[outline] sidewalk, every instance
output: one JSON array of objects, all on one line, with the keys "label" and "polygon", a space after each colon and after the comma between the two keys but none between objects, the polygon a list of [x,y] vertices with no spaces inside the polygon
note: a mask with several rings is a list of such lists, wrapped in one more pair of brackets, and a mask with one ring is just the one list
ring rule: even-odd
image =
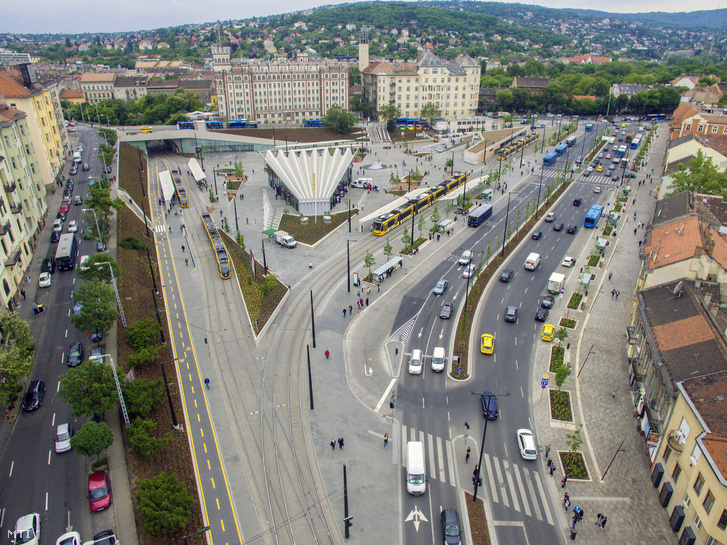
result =
[{"label": "sidewalk", "polygon": [[[541,452],[547,444],[557,469],[548,490],[554,505],[562,505],[563,492],[569,493],[571,506],[567,514],[561,510],[559,523],[565,539],[569,536],[574,505],[581,505],[585,518],[575,526],[576,533],[590,543],[676,543],[679,537],[669,528],[667,512],[659,505],[657,491],[651,486],[649,460],[633,414],[633,403],[628,380],[628,360],[625,349],[625,329],[630,324],[638,272],[640,268],[639,241],[644,239],[647,230],[636,226],[641,222],[649,223],[659,179],[638,187],[638,183],[655,167],[655,175],[659,171],[666,142],[666,129],[662,126],[652,150],[648,165],[631,185],[633,190],[620,218],[616,237],[607,237],[610,243],[600,266],[591,268],[596,277],[591,284],[584,310],[570,311],[570,317],[578,322],[575,331],[570,331],[565,361],[570,363],[572,372],[562,389],[570,391],[575,423],[569,424],[550,420],[548,396],[534,390],[533,403]],[[584,455],[590,475],[590,481],[568,480],[565,489],[561,488],[563,469],[557,453],[568,450],[567,436],[581,426],[583,443],[579,450]],[[547,372],[550,348],[543,345],[538,349],[536,367],[541,375]],[[609,521],[603,531],[595,523],[598,512],[606,515]],[[566,289],[566,298],[575,290],[575,273]],[[583,255],[588,255],[594,243],[591,239]],[[560,307],[563,311],[569,299],[565,298]]]}]

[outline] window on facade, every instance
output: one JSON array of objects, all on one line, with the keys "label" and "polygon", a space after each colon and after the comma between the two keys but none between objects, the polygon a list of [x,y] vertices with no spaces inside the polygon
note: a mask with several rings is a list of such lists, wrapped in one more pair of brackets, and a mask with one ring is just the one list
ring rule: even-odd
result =
[{"label": "window on facade", "polygon": [[690,125],[686,125],[685,130],[686,132],[691,131],[692,126]]},{"label": "window on facade", "polygon": [[703,476],[699,473],[693,487],[696,493],[696,494],[698,498],[701,494],[702,489],[704,484],[704,480]]},{"label": "window on facade", "polygon": [[716,134],[718,132],[718,128],[719,127],[715,126],[713,127],[712,128],[712,133]]},{"label": "window on facade", "polygon": [[703,132],[704,128],[702,125],[699,125],[697,131],[698,132]]},{"label": "window on facade", "polygon": [[677,462],[671,476],[675,484],[678,482],[679,477],[681,473],[681,468],[678,462]]},{"label": "window on facade", "polygon": [[701,450],[698,444],[696,442],[693,450],[690,456],[690,459],[693,465],[697,466],[696,465],[701,456]]},{"label": "window on facade", "polygon": [[710,514],[713,507],[715,498],[712,492],[708,491],[705,499],[703,503],[703,506],[707,514]]},{"label": "window on facade", "polygon": [[727,510],[723,510],[723,511],[717,524],[718,528],[722,529],[723,530],[727,529]]}]

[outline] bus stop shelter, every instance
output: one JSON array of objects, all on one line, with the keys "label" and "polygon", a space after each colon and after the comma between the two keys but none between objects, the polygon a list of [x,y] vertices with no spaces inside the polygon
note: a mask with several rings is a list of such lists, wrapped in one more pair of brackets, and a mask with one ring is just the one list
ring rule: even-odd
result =
[{"label": "bus stop shelter", "polygon": [[386,277],[390,276],[395,269],[403,266],[403,259],[400,257],[394,257],[382,266],[374,271],[372,274],[372,281],[375,283],[381,283]]},{"label": "bus stop shelter", "polygon": [[175,192],[174,186],[171,175],[169,170],[165,170],[159,173],[159,179],[161,187],[162,196],[165,202],[171,203]]},{"label": "bus stop shelter", "polygon": [[200,166],[196,158],[190,158],[188,164],[189,170],[196,183],[199,185],[206,185],[205,173]]}]

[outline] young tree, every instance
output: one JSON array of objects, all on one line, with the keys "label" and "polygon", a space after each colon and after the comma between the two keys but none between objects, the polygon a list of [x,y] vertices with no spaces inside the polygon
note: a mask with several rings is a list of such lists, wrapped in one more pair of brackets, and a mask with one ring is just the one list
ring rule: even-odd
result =
[{"label": "young tree", "polygon": [[105,333],[109,330],[113,323],[119,316],[116,304],[114,289],[109,285],[97,279],[93,279],[81,284],[74,294],[75,300],[83,304],[79,314],[71,314],[70,321],[79,331],[84,332],[96,329]]},{"label": "young tree", "polygon": [[129,414],[139,417],[145,417],[163,400],[164,394],[162,387],[162,380],[149,381],[137,378],[122,387],[125,403]]},{"label": "young tree", "polygon": [[145,317],[132,324],[127,328],[126,341],[133,349],[137,351],[151,345],[156,339],[159,334],[161,326],[149,317]]},{"label": "young tree", "polygon": [[435,206],[434,210],[433,210],[431,215],[430,218],[434,225],[434,229],[436,230],[438,225],[441,220],[440,211],[439,213],[438,206]]},{"label": "young tree", "polygon": [[105,422],[100,422],[88,421],[71,437],[71,445],[81,456],[91,456],[96,455],[106,449],[113,443],[114,437],[114,433]]},{"label": "young tree", "polygon": [[492,255],[491,243],[488,240],[488,245],[486,250],[486,254],[487,263],[489,263],[489,261]]},{"label": "young tree", "polygon": [[[89,255],[85,263],[85,269],[77,268],[76,277],[87,281],[96,279],[106,283],[111,283],[111,275],[110,268],[113,269],[114,278],[118,278],[118,264],[110,255],[103,253]],[[102,263],[111,263],[111,268],[107,265],[98,265]]]},{"label": "young tree", "polygon": [[144,526],[153,535],[172,533],[182,528],[192,519],[192,508],[195,502],[186,489],[183,483],[180,483],[174,474],[161,473],[155,477],[141,482],[136,497],[139,512],[143,519]]},{"label": "young tree", "polygon": [[434,128],[434,121],[441,117],[441,110],[436,103],[429,102],[424,105],[420,111],[420,117],[427,120],[430,128]]},{"label": "young tree", "polygon": [[568,332],[566,328],[565,327],[561,327],[556,330],[554,334],[554,338],[558,340],[558,342],[562,344],[568,337]]},{"label": "young tree", "polygon": [[446,159],[446,160],[444,165],[445,169],[450,169],[453,167],[454,163],[453,159],[451,158]]},{"label": "young tree", "polygon": [[389,241],[389,238],[387,237],[386,243],[383,248],[383,252],[384,254],[387,258],[387,260],[390,259],[394,252],[393,253],[393,248]]},{"label": "young tree", "polygon": [[404,228],[401,240],[404,244],[405,246],[410,244],[411,242],[412,244],[412,238],[413,237],[409,236],[408,229],[405,225]]},{"label": "young tree", "polygon": [[364,264],[367,268],[369,277],[371,275],[371,271],[370,270],[376,263],[375,259],[372,253],[368,250],[367,249],[364,259]]},{"label": "young tree", "polygon": [[34,340],[31,333],[29,324],[12,313],[5,311],[0,314],[0,328],[3,332],[4,339],[0,347],[0,388],[0,403],[5,404],[19,389],[19,382],[30,370],[34,362]]},{"label": "young tree", "polygon": [[75,416],[85,416],[89,418],[100,418],[119,401],[112,369],[109,364],[102,361],[88,361],[82,365],[71,369],[60,378],[60,389],[58,394],[61,399],[71,405]]},{"label": "young tree", "polygon": [[209,202],[213,204],[216,202],[215,195],[213,190],[210,186],[209,190],[208,195]]},{"label": "young tree", "polygon": [[337,132],[343,134],[347,133],[355,124],[357,120],[356,116],[338,105],[332,105],[327,111],[325,117],[326,126]]},{"label": "young tree", "polygon": [[425,227],[425,220],[423,215],[419,215],[419,220],[417,225],[419,232],[419,238],[422,238],[423,231]]},{"label": "young tree", "polygon": [[398,173],[394,172],[391,172],[390,175],[389,182],[391,185],[395,185],[400,183],[401,181],[400,176],[399,178]]},{"label": "young tree", "polygon": [[147,459],[156,452],[162,449],[172,441],[171,431],[162,438],[153,437],[152,433],[156,430],[157,425],[153,420],[149,419],[136,418],[128,430],[129,443],[132,448]]},{"label": "young tree", "polygon": [[567,439],[566,443],[571,450],[568,452],[574,453],[578,451],[583,442],[581,431],[583,424],[580,424],[573,434],[566,434]]},{"label": "young tree", "polygon": [[571,373],[571,371],[565,364],[559,363],[555,368],[555,374],[556,372],[555,381],[556,385],[559,391],[561,389],[565,381]]}]

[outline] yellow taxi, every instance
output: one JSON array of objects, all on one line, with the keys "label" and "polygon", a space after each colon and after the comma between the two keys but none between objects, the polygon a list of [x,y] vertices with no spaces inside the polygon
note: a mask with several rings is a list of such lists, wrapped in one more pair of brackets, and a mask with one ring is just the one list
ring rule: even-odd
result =
[{"label": "yellow taxi", "polygon": [[543,326],[541,337],[542,340],[549,342],[553,341],[555,330],[555,325],[545,323]]},{"label": "yellow taxi", "polygon": [[621,125],[621,128],[625,128],[626,126],[625,122],[624,124],[623,122]]},{"label": "yellow taxi", "polygon": [[601,172],[603,171],[603,167],[602,165],[598,165],[596,169],[597,172]]},{"label": "yellow taxi", "polygon": [[489,334],[483,334],[481,337],[481,352],[484,354],[493,354],[494,350],[494,336]]}]

